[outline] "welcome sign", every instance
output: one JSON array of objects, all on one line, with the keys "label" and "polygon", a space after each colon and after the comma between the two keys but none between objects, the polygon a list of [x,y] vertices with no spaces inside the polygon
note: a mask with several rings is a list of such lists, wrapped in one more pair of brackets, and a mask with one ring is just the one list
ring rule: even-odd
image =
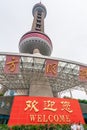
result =
[{"label": "welcome sign", "polygon": [[69,124],[73,122],[79,122],[84,123],[84,121],[81,110],[79,105],[78,100],[62,98],[58,98],[42,97],[37,97],[21,96],[15,96],[14,99],[11,112],[10,117],[8,124],[9,126],[18,125],[22,125],[39,124]]}]

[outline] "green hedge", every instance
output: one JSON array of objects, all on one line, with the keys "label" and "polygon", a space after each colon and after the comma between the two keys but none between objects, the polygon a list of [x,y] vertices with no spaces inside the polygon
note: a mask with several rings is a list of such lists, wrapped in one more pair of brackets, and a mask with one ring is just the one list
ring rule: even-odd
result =
[{"label": "green hedge", "polygon": [[1,93],[0,92],[0,96],[3,96],[5,94]]},{"label": "green hedge", "polygon": [[10,130],[10,128],[6,125],[0,125],[0,130]]},{"label": "green hedge", "polygon": [[82,103],[87,104],[87,100],[83,100],[79,99],[78,101],[80,102],[78,103]]},{"label": "green hedge", "polygon": [[[47,125],[27,125],[15,126],[11,127],[11,128],[6,125],[0,125],[0,130],[70,130],[70,125],[52,125],[54,124],[49,125],[45,124]],[[87,126],[85,123],[84,128],[84,130],[87,130]]]}]

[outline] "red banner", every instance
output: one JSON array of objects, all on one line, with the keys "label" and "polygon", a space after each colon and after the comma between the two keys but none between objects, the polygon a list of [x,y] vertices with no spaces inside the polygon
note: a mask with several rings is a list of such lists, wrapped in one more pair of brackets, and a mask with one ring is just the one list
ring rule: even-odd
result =
[{"label": "red banner", "polygon": [[57,98],[38,97],[21,96],[15,96],[14,99],[11,112],[10,117],[8,124],[10,126],[17,125],[21,125],[38,124],[69,124],[73,122],[79,122],[84,123],[84,122],[81,110],[79,105],[78,100],[71,99]]},{"label": "red banner", "polygon": [[79,75],[79,80],[83,81],[87,81],[87,67],[80,66]]},{"label": "red banner", "polygon": [[45,66],[45,74],[46,76],[57,77],[58,65],[58,61],[54,60],[50,60],[48,59],[44,62],[46,63]]},{"label": "red banner", "polygon": [[4,71],[6,73],[18,73],[19,71],[19,63],[20,57],[18,56],[8,56],[10,55],[6,56],[6,59]]}]

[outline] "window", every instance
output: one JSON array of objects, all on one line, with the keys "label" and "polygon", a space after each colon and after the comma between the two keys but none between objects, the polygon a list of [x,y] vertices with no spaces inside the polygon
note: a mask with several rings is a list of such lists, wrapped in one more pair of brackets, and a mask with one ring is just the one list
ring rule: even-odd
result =
[{"label": "window", "polygon": [[40,22],[42,21],[37,19],[37,23],[42,23]]},{"label": "window", "polygon": [[39,28],[42,26],[40,24],[36,24],[36,27]]},{"label": "window", "polygon": [[40,31],[42,30],[39,28],[35,28],[35,30]]}]

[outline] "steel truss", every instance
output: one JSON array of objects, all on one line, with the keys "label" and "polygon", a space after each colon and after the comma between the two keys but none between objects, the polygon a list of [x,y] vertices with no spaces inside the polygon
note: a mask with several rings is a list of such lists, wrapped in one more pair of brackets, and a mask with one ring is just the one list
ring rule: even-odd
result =
[{"label": "steel truss", "polygon": [[[54,93],[60,93],[64,91],[70,90],[71,89],[75,89],[87,92],[87,81],[80,81],[79,78],[79,72],[80,66],[84,66],[87,67],[87,65],[76,62],[66,60],[62,59],[55,58],[43,56],[39,56],[26,54],[8,53],[0,53],[0,83],[2,87],[4,92],[9,89],[14,90],[18,90],[18,89],[22,91],[26,89],[29,90],[30,84],[32,80],[32,76],[35,76],[35,79],[36,81],[38,76],[40,80],[43,77],[41,76],[45,77],[44,73],[45,69],[45,60],[47,59],[58,60],[58,76],[56,77],[47,77],[53,92]],[[18,74],[8,74],[4,73],[4,69],[6,60],[6,55],[20,56],[20,68]],[[36,76],[34,75],[37,74]],[[36,73],[37,72],[39,73]]]}]

